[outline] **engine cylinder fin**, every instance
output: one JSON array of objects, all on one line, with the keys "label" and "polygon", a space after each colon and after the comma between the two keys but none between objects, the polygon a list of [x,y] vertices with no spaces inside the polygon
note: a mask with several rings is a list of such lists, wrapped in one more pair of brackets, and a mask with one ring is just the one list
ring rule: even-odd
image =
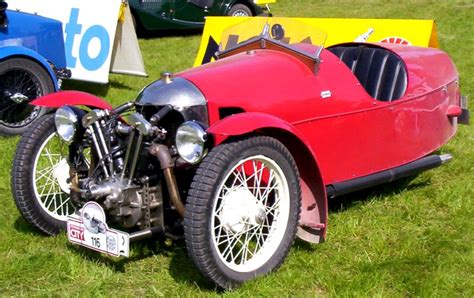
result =
[{"label": "engine cylinder fin", "polygon": [[105,166],[103,158],[104,156],[100,146],[93,128],[92,127],[88,127],[87,129],[92,139],[95,150],[99,158],[99,161],[101,165],[104,172],[105,177],[110,177],[108,171],[107,167]]}]

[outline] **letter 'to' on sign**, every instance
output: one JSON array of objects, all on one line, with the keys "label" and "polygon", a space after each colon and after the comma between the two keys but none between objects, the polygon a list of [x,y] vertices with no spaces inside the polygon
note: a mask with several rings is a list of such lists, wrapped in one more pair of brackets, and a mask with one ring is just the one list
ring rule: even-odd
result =
[{"label": "letter 'to' on sign", "polygon": [[[86,70],[93,71],[99,69],[105,62],[107,60],[110,47],[110,41],[108,33],[106,29],[102,26],[98,25],[94,25],[87,29],[87,30],[84,34],[80,43],[79,56],[81,63]],[[89,54],[89,43],[96,37],[100,42],[100,48],[99,52],[96,57],[91,57]]]}]

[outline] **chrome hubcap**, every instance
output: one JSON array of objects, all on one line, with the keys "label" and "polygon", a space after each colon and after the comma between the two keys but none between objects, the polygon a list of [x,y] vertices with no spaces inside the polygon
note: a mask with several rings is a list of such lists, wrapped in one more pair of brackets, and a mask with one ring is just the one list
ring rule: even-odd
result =
[{"label": "chrome hubcap", "polygon": [[9,96],[12,101],[18,104],[22,103],[23,102],[28,100],[28,97],[21,93],[16,93],[14,94],[10,96]]},{"label": "chrome hubcap", "polygon": [[247,229],[262,224],[265,216],[265,209],[262,203],[247,189],[242,187],[231,191],[223,199],[222,213],[221,218],[223,226],[226,232],[235,233],[241,233]]},{"label": "chrome hubcap", "polygon": [[70,169],[66,159],[62,158],[54,167],[53,172],[53,176],[56,180],[60,187],[62,191],[68,194],[69,194],[70,190],[70,185],[71,185],[68,181],[69,173],[69,169]]}]

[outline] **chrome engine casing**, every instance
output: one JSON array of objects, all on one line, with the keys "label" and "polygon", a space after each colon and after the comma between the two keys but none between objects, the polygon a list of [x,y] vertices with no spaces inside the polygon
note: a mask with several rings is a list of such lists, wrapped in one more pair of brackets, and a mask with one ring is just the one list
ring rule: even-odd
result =
[{"label": "chrome engine casing", "polygon": [[162,210],[162,200],[161,187],[138,186],[133,184],[129,184],[129,180],[118,176],[114,176],[109,179],[98,184],[92,184],[89,188],[89,195],[96,200],[105,198],[101,205],[106,209],[108,214],[112,216],[116,222],[126,228],[137,226],[141,228],[145,228],[154,225],[163,225]]},{"label": "chrome engine casing", "polygon": [[115,220],[122,225],[127,228],[135,226],[139,222],[142,217],[142,210],[143,204],[142,195],[143,191],[141,187],[134,185],[129,185],[128,179],[122,179],[117,176],[115,176],[99,184],[93,184],[89,187],[90,195],[95,198],[105,198],[102,205]]},{"label": "chrome engine casing", "polygon": [[167,105],[171,105],[173,109],[181,114],[185,121],[193,120],[198,121],[204,124],[208,124],[207,100],[199,89],[192,82],[180,77],[169,77],[169,78],[156,81],[148,85],[141,91],[136,99],[136,105],[139,107],[150,106],[161,107]]}]

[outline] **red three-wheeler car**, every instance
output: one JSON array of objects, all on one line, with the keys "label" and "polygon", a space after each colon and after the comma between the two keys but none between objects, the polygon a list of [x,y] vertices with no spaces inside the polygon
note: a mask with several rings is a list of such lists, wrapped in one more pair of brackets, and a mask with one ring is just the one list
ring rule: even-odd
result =
[{"label": "red three-wheeler car", "polygon": [[161,234],[184,238],[190,257],[202,273],[222,288],[232,288],[247,280],[274,270],[283,262],[296,235],[312,244],[324,241],[327,229],[327,199],[411,175],[439,166],[453,158],[448,154],[433,154],[455,134],[458,123],[467,123],[469,119],[465,98],[461,97],[457,70],[448,55],[437,49],[385,44],[353,43],[341,44],[323,49],[325,35],[316,29],[289,19],[255,18],[230,28],[224,35],[217,61],[174,75],[167,73],[143,89],[135,100],[115,108],[93,95],[72,91],[53,94],[34,101],[34,105],[57,109],[55,113],[47,115],[24,134],[17,148],[12,171],[13,195],[21,214],[33,225],[46,234],[54,235],[66,228],[70,242],[115,256],[129,256],[129,242]]}]

